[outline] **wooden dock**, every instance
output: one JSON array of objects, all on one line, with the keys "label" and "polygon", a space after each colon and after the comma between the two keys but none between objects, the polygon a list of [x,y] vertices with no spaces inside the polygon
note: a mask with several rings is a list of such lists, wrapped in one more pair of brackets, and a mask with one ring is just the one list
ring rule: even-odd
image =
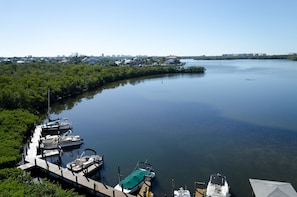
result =
[{"label": "wooden dock", "polygon": [[205,183],[203,182],[196,182],[194,183],[195,187],[195,197],[205,197],[206,195]]},{"label": "wooden dock", "polygon": [[120,191],[116,190],[112,187],[108,186],[103,183],[90,179],[82,172],[78,173],[75,173],[71,171],[66,168],[59,167],[59,166],[38,158],[33,159],[35,160],[30,160],[30,163],[33,163],[35,167],[37,167],[49,173],[54,176],[58,177],[62,180],[69,182],[78,187],[82,187],[86,188],[95,193],[102,194],[106,196],[115,197],[133,197],[133,195],[125,194]]},{"label": "wooden dock", "polygon": [[18,167],[24,170],[27,170],[34,167],[39,168],[43,170],[51,175],[59,178],[74,185],[75,187],[82,188],[86,188],[95,194],[93,195],[100,194],[105,196],[114,197],[136,197],[130,194],[126,194],[120,191],[116,190],[112,187],[100,182],[91,179],[86,176],[89,173],[95,170],[99,166],[94,166],[87,169],[81,172],[77,173],[71,171],[66,168],[64,168],[42,159],[41,155],[37,154],[37,150],[39,145],[39,141],[41,136],[41,126],[37,126],[28,146],[26,150],[25,159],[24,159],[26,163]]},{"label": "wooden dock", "polygon": [[137,195],[137,197],[149,197],[154,195],[152,195],[153,193],[151,191],[151,182],[149,181],[145,181]]}]

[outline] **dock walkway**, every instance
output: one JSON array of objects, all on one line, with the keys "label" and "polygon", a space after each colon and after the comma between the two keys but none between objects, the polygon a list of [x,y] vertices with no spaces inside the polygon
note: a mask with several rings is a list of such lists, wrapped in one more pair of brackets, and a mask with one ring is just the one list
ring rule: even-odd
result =
[{"label": "dock walkway", "polygon": [[100,182],[90,179],[85,176],[83,172],[77,173],[75,173],[71,171],[66,168],[59,167],[59,166],[38,158],[34,158],[34,160],[29,160],[31,161],[29,162],[34,164],[34,166],[38,167],[50,173],[55,176],[59,177],[60,179],[71,183],[79,187],[83,187],[87,188],[92,191],[102,194],[106,196],[117,197],[135,197],[132,195],[128,194],[124,194],[123,192],[116,190],[112,187],[106,185]]},{"label": "dock walkway", "polygon": [[100,182],[90,179],[85,174],[92,171],[94,167],[82,172],[76,173],[71,171],[66,168],[63,168],[59,166],[45,160],[41,159],[41,155],[37,154],[37,150],[39,145],[39,141],[41,136],[41,126],[36,126],[35,132],[34,132],[26,151],[25,160],[26,163],[18,167],[25,170],[35,167],[37,167],[45,171],[54,176],[58,177],[62,180],[69,182],[78,187],[82,187],[87,188],[95,194],[101,194],[105,196],[116,197],[136,197],[130,194],[126,194],[120,191],[116,190],[112,187]]}]

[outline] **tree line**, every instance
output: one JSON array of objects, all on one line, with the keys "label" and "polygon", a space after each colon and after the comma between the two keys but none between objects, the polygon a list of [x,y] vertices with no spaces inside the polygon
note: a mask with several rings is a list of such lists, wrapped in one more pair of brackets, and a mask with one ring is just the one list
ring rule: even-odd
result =
[{"label": "tree line", "polygon": [[174,66],[156,66],[138,67],[124,66],[120,67],[112,66],[104,66],[96,65],[92,66],[85,64],[74,65],[68,64],[50,64],[34,63],[32,64],[9,64],[0,66],[0,94],[0,108],[5,109],[16,109],[20,108],[35,112],[46,108],[47,104],[47,89],[51,88],[51,102],[55,102],[61,99],[78,94],[84,91],[92,90],[104,84],[124,79],[138,77],[155,74],[159,74],[183,72],[191,72],[200,73],[204,72],[204,67],[178,69]]}]

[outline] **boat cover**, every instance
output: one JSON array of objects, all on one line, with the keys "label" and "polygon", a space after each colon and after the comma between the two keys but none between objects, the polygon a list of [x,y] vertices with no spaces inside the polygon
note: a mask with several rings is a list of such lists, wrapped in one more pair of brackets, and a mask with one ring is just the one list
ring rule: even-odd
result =
[{"label": "boat cover", "polygon": [[297,193],[291,184],[286,182],[281,182],[264,180],[254,179],[249,179],[251,185],[254,193],[256,197],[296,197],[297,195]]},{"label": "boat cover", "polygon": [[143,181],[144,181],[145,177],[146,176],[150,174],[150,172],[146,170],[142,169],[137,169],[128,176],[123,180],[119,182],[119,185],[124,188],[130,190],[137,186],[137,185]]}]

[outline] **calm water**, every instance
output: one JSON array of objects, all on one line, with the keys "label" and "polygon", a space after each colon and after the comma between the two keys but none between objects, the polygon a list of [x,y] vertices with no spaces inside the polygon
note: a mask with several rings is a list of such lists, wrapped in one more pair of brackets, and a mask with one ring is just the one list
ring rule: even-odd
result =
[{"label": "calm water", "polygon": [[[67,117],[74,123],[74,133],[82,136],[85,142],[79,151],[85,148],[92,148],[105,157],[105,165],[101,174],[109,185],[113,186],[117,184],[118,176],[118,165],[124,177],[134,169],[137,160],[148,160],[155,168],[157,176],[153,184],[153,190],[156,196],[171,196],[172,178],[176,187],[185,186],[193,192],[193,182],[198,181],[208,182],[209,174],[219,172],[227,176],[233,196],[247,197],[251,196],[251,190],[248,178],[255,178],[291,182],[293,187],[297,189],[297,93],[297,62],[281,60],[246,60],[204,61],[184,60],[189,65],[203,65],[207,70],[205,74],[182,74],[159,76],[129,80],[111,84],[94,92],[87,93],[78,98],[70,100],[63,104],[53,107],[52,117]],[[64,164],[74,159],[78,150],[64,153],[63,160]]]}]

